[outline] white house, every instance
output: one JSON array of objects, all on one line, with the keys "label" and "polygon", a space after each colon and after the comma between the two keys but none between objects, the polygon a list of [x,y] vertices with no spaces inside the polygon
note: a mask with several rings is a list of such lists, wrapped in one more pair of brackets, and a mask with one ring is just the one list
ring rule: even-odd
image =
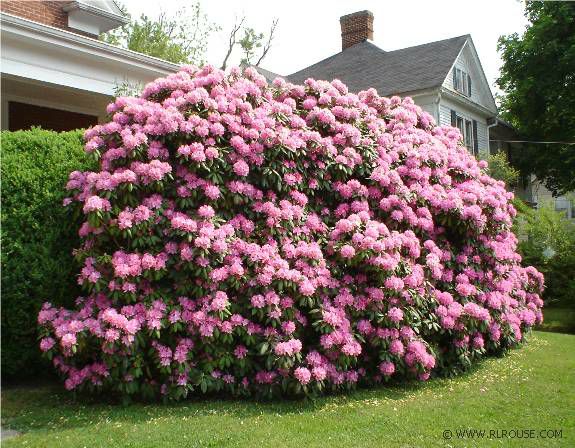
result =
[{"label": "white house", "polygon": [[99,34],[125,24],[127,20],[113,1],[80,0],[74,1],[4,1],[0,2],[1,14],[1,129],[25,129],[35,125],[60,131],[90,126],[104,119],[106,106],[112,98],[117,87],[125,83],[144,84],[159,77],[178,70],[178,65],[107,44],[98,40]]}]

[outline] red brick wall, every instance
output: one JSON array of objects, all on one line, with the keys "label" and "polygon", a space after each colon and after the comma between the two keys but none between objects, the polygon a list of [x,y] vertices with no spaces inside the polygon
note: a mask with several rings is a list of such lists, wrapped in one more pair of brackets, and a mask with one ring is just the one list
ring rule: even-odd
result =
[{"label": "red brick wall", "polygon": [[366,10],[354,13],[341,17],[340,20],[342,40],[342,51],[358,43],[360,43],[368,39],[373,41],[373,23],[374,17],[372,13]]},{"label": "red brick wall", "polygon": [[93,35],[77,30],[72,29],[68,27],[68,14],[62,8],[68,1],[43,1],[11,0],[2,0],[0,3],[0,11],[23,18],[78,34],[90,37],[94,37]]}]

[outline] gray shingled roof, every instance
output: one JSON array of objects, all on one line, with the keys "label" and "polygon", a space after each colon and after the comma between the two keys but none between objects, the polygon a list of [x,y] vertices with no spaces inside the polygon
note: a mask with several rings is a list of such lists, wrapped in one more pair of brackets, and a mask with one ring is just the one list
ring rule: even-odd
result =
[{"label": "gray shingled roof", "polygon": [[249,65],[243,62],[239,64],[242,70],[248,67],[250,67],[256,70],[260,75],[264,76],[264,77],[268,83],[272,83],[276,77],[287,79],[287,77],[257,66],[249,64]]},{"label": "gray shingled roof", "polygon": [[268,83],[269,83],[273,82],[275,78],[279,77],[281,78],[285,78],[285,76],[277,74],[268,70],[262,68],[258,66],[252,66],[252,68],[256,69],[261,75],[265,77]]},{"label": "gray shingled roof", "polygon": [[444,40],[387,52],[368,41],[361,42],[309,67],[287,76],[289,81],[295,83],[301,83],[308,78],[330,81],[334,79],[338,79],[345,83],[352,92],[358,92],[372,87],[376,89],[380,95],[385,96],[436,87],[442,84],[469,35],[465,35]]}]

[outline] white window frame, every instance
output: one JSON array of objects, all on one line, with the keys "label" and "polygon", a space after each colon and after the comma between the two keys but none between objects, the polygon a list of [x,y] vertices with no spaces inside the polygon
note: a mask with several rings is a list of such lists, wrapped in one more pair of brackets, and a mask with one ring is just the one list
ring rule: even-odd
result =
[{"label": "white window frame", "polygon": [[472,120],[466,118],[456,113],[456,127],[460,130],[461,136],[462,134],[464,144],[469,151],[474,154],[473,126]]}]

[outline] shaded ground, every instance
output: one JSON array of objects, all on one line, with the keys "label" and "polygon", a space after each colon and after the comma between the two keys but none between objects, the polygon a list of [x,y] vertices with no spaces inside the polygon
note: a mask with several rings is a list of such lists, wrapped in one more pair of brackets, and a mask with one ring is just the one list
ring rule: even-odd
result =
[{"label": "shaded ground", "polygon": [[543,331],[549,331],[565,333],[575,334],[575,309],[561,308],[551,308],[543,308],[544,316],[544,323],[536,329]]},{"label": "shaded ground", "polygon": [[[172,405],[151,405],[137,404],[125,407],[101,403],[83,404],[73,402],[71,396],[56,386],[21,387],[2,390],[2,426],[25,433],[2,443],[3,447],[229,447],[241,446],[274,447],[394,447],[495,446],[536,447],[575,446],[575,335],[537,332],[531,336],[528,345],[501,358],[487,360],[471,373],[454,379],[437,379],[430,382],[359,391],[346,396],[334,396],[316,400],[261,403],[250,401],[194,400]],[[534,430],[522,438],[503,436],[502,430]],[[483,436],[457,434],[462,429],[488,430]],[[490,437],[489,430],[498,431]],[[553,430],[542,435],[541,430]]]}]

